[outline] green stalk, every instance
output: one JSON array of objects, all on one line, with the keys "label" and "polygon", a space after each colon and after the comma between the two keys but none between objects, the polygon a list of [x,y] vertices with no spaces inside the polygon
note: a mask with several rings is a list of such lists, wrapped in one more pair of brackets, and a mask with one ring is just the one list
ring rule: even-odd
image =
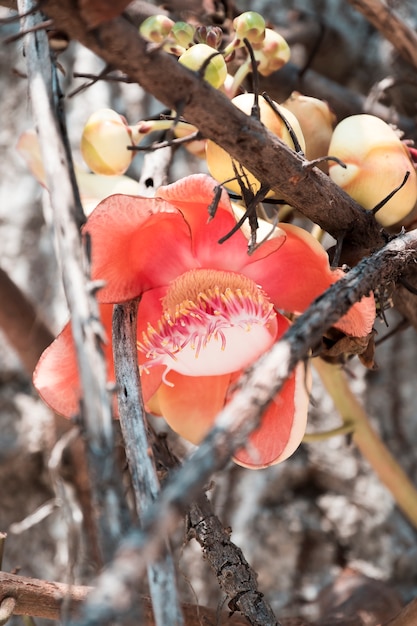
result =
[{"label": "green stalk", "polygon": [[381,481],[390,491],[394,498],[397,505],[413,526],[417,529],[417,490],[403,470],[391,454],[384,443],[370,425],[367,414],[349,387],[346,377],[340,366],[328,363],[317,357],[313,362],[326,389],[331,397],[345,424],[353,425],[353,441],[367,460]]}]

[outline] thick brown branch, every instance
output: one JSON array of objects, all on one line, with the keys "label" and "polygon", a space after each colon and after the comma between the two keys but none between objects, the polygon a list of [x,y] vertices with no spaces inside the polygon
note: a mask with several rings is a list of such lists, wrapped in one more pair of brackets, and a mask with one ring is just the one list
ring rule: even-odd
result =
[{"label": "thick brown branch", "polygon": [[[12,612],[16,615],[27,615],[60,621],[63,608],[69,616],[74,616],[82,603],[93,589],[92,587],[70,585],[13,575],[8,573],[0,572],[0,604],[7,598],[11,598],[17,601]],[[230,626],[248,626],[248,622],[243,617],[237,616],[229,616],[226,612],[218,616],[215,611],[185,603],[183,607],[186,626],[199,626],[203,623],[212,624],[230,624]],[[142,626],[155,626],[150,597],[136,597],[142,608]],[[137,622],[123,621],[124,626],[137,626]],[[216,622],[219,616],[220,621]]]}]

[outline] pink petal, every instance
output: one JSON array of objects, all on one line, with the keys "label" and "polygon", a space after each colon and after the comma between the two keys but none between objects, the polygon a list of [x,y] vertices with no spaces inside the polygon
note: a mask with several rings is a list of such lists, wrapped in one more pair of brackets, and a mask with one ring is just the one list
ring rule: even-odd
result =
[{"label": "pink petal", "polygon": [[299,364],[296,369],[286,382],[280,392],[274,399],[263,415],[260,427],[250,435],[248,445],[235,454],[234,461],[238,464],[251,469],[259,469],[273,465],[283,461],[293,454],[300,444],[305,433],[307,418],[309,397],[308,382],[304,364]]},{"label": "pink petal", "polygon": [[[79,411],[79,404],[81,397],[81,390],[75,348],[70,324],[69,322],[54,341],[43,353],[38,363],[33,376],[34,385],[44,401],[56,412],[68,417],[76,415]],[[111,338],[112,317],[113,305],[101,305],[100,310],[101,319],[108,338]],[[111,340],[104,345],[104,351],[108,369],[108,379],[111,384],[115,381]]]},{"label": "pink petal", "polygon": [[156,403],[161,414],[172,429],[187,440],[198,445],[212,428],[217,413],[223,408],[230,381],[230,375],[195,377],[189,377],[170,370],[166,376],[167,381],[174,386],[163,383],[158,390],[152,402]]},{"label": "pink petal", "polygon": [[226,191],[222,190],[215,217],[209,221],[208,208],[215,196],[215,189],[218,184],[215,180],[204,174],[198,174],[184,178],[170,185],[159,188],[156,196],[169,202],[180,210],[191,229],[193,248],[193,252],[203,268],[238,270],[246,264],[248,259],[247,250],[247,241],[240,229],[222,244],[217,243],[221,238],[231,231],[236,224],[236,220],[232,212],[229,198]]},{"label": "pink petal", "polygon": [[98,292],[98,296],[101,302],[121,302],[137,297],[146,290],[166,284],[183,272],[199,265],[191,253],[191,242],[189,228],[183,217],[173,206],[162,200],[123,195],[115,195],[103,200],[91,215],[82,232],[91,236],[92,254],[92,269],[93,279],[106,281],[106,286]]},{"label": "pink petal", "polygon": [[305,230],[289,224],[280,224],[280,228],[286,233],[285,243],[271,255],[260,260],[256,259],[241,271],[262,287],[277,307],[285,311],[296,312],[304,311],[315,298],[328,288],[332,281],[332,276],[326,252],[318,242]]}]

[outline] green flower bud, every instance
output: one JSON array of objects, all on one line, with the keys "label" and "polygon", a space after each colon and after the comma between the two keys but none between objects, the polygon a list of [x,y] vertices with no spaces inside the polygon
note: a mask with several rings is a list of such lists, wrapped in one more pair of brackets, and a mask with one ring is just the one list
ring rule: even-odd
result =
[{"label": "green flower bud", "polygon": [[171,34],[177,44],[182,47],[186,49],[193,43],[194,36],[195,32],[195,28],[190,24],[186,22],[176,22],[173,26],[171,30]]},{"label": "green flower bud", "polygon": [[227,75],[227,68],[223,56],[208,45],[201,43],[193,46],[185,51],[179,58],[179,62],[190,70],[199,71],[207,61],[204,74],[204,79],[216,88],[222,87]]},{"label": "green flower bud", "polygon": [[175,23],[169,17],[162,15],[155,15],[149,17],[142,22],[139,28],[139,32],[142,37],[147,40],[154,43],[159,44],[165,41],[165,40],[169,35]]},{"label": "green flower bud", "polygon": [[236,38],[243,40],[246,39],[253,44],[257,44],[262,42],[265,36],[265,20],[261,15],[253,11],[248,11],[243,13],[234,19],[233,24],[236,34]]}]

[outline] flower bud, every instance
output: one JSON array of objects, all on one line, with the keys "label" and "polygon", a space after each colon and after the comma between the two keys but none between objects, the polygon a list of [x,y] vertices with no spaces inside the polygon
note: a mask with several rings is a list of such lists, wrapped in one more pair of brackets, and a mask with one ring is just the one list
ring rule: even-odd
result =
[{"label": "flower bud", "polygon": [[265,35],[265,20],[260,14],[253,11],[248,11],[241,14],[233,20],[233,24],[236,34],[236,38],[241,40],[246,39],[253,44],[259,44],[263,42]]},{"label": "flower bud", "polygon": [[[336,117],[326,102],[312,97],[305,96],[297,92],[293,92],[287,100],[282,103],[284,107],[291,111],[297,118],[302,130],[306,144],[306,156],[309,161],[327,155],[330,142],[336,121]],[[325,169],[327,172],[327,162]]]},{"label": "flower bud", "polygon": [[193,42],[195,31],[195,29],[190,23],[180,21],[175,23],[172,27],[171,31],[171,35],[177,44],[185,49],[187,49]]},{"label": "flower bud", "polygon": [[139,30],[140,35],[145,39],[153,43],[159,44],[163,43],[170,33],[175,23],[171,19],[164,15],[154,15],[145,19],[140,25]]},{"label": "flower bud", "polygon": [[407,171],[410,172],[407,182],[374,216],[384,226],[390,226],[399,222],[412,210],[417,200],[417,174],[405,146],[392,128],[382,120],[372,115],[362,114],[348,117],[336,126],[329,147],[329,155],[338,157],[347,167],[329,161],[329,173],[332,180],[346,191],[349,195],[366,209],[370,211],[402,183]]},{"label": "flower bud", "polygon": [[193,46],[185,51],[179,58],[180,63],[189,69],[197,72],[207,63],[204,74],[204,79],[216,88],[222,87],[227,75],[227,69],[226,64],[222,55],[206,44],[201,43]]},{"label": "flower bud", "polygon": [[290,49],[288,44],[284,38],[278,33],[266,27],[265,32],[265,37],[262,43],[258,46],[254,46],[254,51],[255,59],[259,62],[258,66],[258,70],[261,75],[268,76],[279,69],[288,62],[290,55]]},{"label": "flower bud", "polygon": [[128,146],[134,145],[132,138],[132,132],[123,117],[110,109],[101,109],[90,116],[83,130],[81,141],[81,153],[88,167],[97,174],[112,175],[119,175],[124,173],[128,168],[135,154],[134,152],[128,150]]},{"label": "flower bud", "polygon": [[195,34],[195,39],[196,43],[204,43],[215,49],[219,48],[222,41],[223,36],[223,32],[220,27],[212,26],[206,26],[204,25],[197,28]]},{"label": "flower bud", "polygon": [[[207,163],[210,174],[221,183],[224,183],[227,188],[235,192],[240,194],[241,190],[238,182],[235,178],[235,172],[233,166],[233,161],[228,153],[212,141],[207,141],[206,152]],[[260,120],[270,131],[276,135],[290,147],[294,148],[292,138],[283,121],[263,98],[259,98]],[[276,103],[274,104],[287,120],[295,133],[303,150],[305,149],[305,144],[304,137],[297,119],[292,113]],[[237,96],[231,100],[239,109],[249,115],[252,109],[254,101],[254,94],[246,93]],[[244,168],[242,168],[254,193],[261,187],[259,181],[249,172]],[[274,196],[273,192],[269,192],[268,197]],[[235,179],[228,182],[223,182],[229,179]]]}]

